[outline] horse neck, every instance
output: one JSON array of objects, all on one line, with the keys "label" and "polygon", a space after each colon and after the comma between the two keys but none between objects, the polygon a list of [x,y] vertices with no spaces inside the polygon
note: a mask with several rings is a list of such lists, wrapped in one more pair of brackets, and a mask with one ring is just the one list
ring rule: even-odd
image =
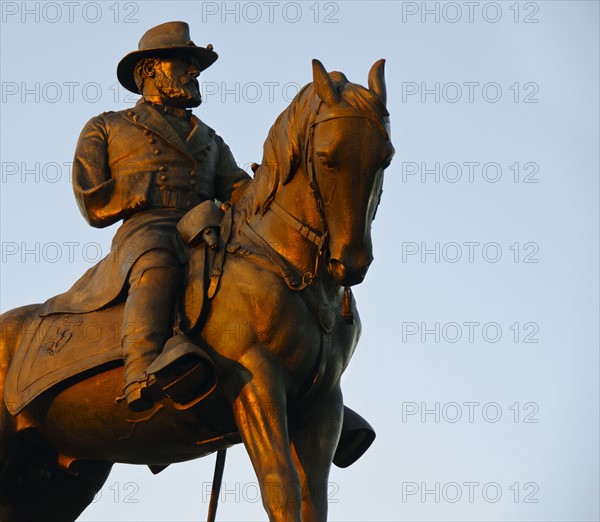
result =
[{"label": "horse neck", "polygon": [[[249,219],[250,224],[270,245],[277,253],[286,259],[303,272],[313,272],[318,249],[316,245],[304,237],[270,208],[263,214],[253,214]],[[297,169],[291,180],[278,188],[274,201],[288,213],[315,231],[322,232],[323,228],[315,197],[309,183],[305,169],[302,164]]]}]

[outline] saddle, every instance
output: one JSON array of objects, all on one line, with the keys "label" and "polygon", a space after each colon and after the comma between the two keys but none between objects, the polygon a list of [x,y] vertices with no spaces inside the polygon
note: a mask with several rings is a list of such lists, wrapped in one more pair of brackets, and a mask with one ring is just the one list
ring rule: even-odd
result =
[{"label": "saddle", "polygon": [[[40,395],[67,380],[123,364],[123,352],[122,348],[124,299],[120,302],[102,310],[84,313],[57,313],[51,311],[51,299],[39,307],[32,322],[27,326],[14,359],[7,373],[4,398],[7,408],[12,415],[16,415]],[[187,213],[178,226],[178,231],[190,248],[189,262],[184,269],[184,283],[174,311],[175,322],[173,326],[175,334],[192,333],[202,328],[210,307],[210,300],[216,294],[225,259],[225,246],[231,233],[232,215],[231,208],[224,215],[213,202],[207,201]],[[219,249],[213,250],[199,240],[199,232],[208,226],[220,226]],[[166,366],[173,358],[175,354],[165,354]],[[213,365],[206,354],[208,365]]]}]

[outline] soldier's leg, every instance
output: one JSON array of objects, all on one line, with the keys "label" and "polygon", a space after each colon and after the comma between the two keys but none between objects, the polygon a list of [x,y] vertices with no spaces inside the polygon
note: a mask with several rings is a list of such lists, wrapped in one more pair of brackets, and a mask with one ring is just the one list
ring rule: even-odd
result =
[{"label": "soldier's leg", "polygon": [[173,254],[163,249],[156,249],[145,253],[134,263],[129,276],[129,290],[124,313],[122,344],[124,352],[125,394],[128,405],[133,411],[142,411],[151,407],[153,403],[146,389],[148,383],[145,370],[161,352],[166,341],[171,334],[173,304],[178,291],[181,279],[179,263]]}]

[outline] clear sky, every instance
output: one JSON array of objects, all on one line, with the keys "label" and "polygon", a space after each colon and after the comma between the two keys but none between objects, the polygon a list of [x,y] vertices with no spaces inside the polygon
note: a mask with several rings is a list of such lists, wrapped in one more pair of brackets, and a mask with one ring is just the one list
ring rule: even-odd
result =
[{"label": "clear sky", "polygon": [[[68,288],[85,270],[107,253],[116,227],[96,231],[84,222],[72,197],[69,168],[78,134],[87,120],[100,112],[128,107],[137,101],[116,84],[115,66],[149,27],[170,20],[187,20],[196,44],[212,43],[221,58],[200,77],[205,103],[194,112],[228,141],[240,166],[260,161],[267,130],[302,85],[311,81],[311,58],[319,58],[328,70],[342,70],[352,82],[365,84],[369,68],[378,58],[387,58],[388,105],[396,156],[386,175],[383,199],[374,226],[375,261],[364,283],[355,292],[363,323],[363,337],[342,383],[346,403],[369,420],[379,435],[369,452],[348,470],[333,469],[330,480],[330,519],[335,521],[390,520],[598,520],[598,344],[599,4],[595,2],[398,2],[278,2],[8,2],[1,2],[1,311],[41,301]],[[151,521],[204,519],[214,459],[174,465],[156,477],[145,467],[117,465],[97,500],[80,518],[85,521],[127,520]],[[250,463],[241,445],[229,451],[219,520],[265,520]]]}]

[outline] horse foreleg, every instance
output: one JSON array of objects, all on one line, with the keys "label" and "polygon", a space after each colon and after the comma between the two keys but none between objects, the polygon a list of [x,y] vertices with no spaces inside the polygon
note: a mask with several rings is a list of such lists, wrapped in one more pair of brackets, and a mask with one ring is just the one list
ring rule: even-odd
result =
[{"label": "horse foreleg", "polygon": [[260,485],[263,505],[271,522],[299,522],[301,518],[301,491],[299,478],[290,452],[287,422],[285,383],[280,370],[274,363],[265,359],[264,354],[256,354],[256,359],[245,357],[244,365],[252,376],[233,400],[233,411],[237,426],[249,455]]},{"label": "horse foreleg", "polygon": [[314,408],[309,421],[291,433],[291,448],[296,467],[300,477],[302,490],[302,520],[306,522],[321,522],[327,520],[328,502],[328,481],[330,468],[340,435],[343,418],[343,403],[340,388],[320,400]]}]

